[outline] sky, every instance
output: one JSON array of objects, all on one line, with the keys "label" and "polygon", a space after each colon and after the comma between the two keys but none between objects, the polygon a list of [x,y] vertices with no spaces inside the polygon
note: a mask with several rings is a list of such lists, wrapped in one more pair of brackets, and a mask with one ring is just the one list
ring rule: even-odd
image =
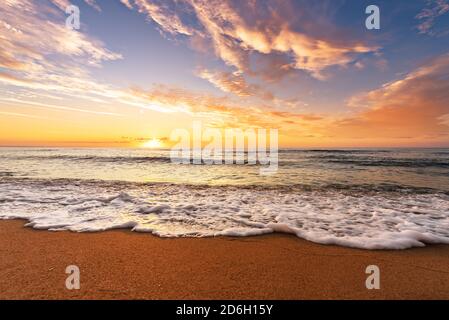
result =
[{"label": "sky", "polygon": [[[278,129],[280,147],[449,147],[449,0],[308,0],[74,0],[1,0],[0,5],[0,146],[137,146],[156,140],[166,143],[175,128],[192,128],[192,121],[200,121],[205,127]],[[367,6],[375,4],[380,8],[380,29],[368,30],[365,25]],[[80,8],[80,30],[66,27],[66,8],[72,4]]]}]

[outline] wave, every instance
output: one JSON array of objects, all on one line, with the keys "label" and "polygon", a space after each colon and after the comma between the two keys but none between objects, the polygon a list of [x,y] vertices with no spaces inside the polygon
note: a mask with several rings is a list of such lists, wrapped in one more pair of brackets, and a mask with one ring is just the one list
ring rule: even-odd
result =
[{"label": "wave", "polygon": [[340,164],[362,166],[388,167],[398,167],[419,168],[432,167],[445,168],[449,168],[449,160],[433,159],[384,159],[386,158],[378,159],[354,159],[342,158],[344,159],[327,158],[327,162],[336,164]]},{"label": "wave", "polygon": [[256,192],[270,190],[282,192],[295,192],[312,191],[316,192],[325,191],[334,191],[357,192],[369,194],[379,192],[393,192],[407,194],[423,194],[436,193],[449,195],[449,191],[427,187],[420,187],[409,185],[390,183],[375,183],[377,184],[363,183],[357,184],[328,182],[314,183],[293,183],[283,184],[282,182],[261,184],[257,183],[251,183],[235,185],[225,184],[215,184],[195,183],[191,184],[182,182],[170,182],[156,181],[148,182],[117,180],[87,179],[58,178],[50,179],[44,179],[14,176],[11,172],[11,175],[0,176],[0,186],[10,184],[19,185],[31,185],[35,188],[57,186],[61,187],[74,185],[75,186],[85,186],[103,188],[118,188],[122,189],[144,187],[165,187],[177,186],[194,190],[202,190],[222,188],[224,192],[237,189],[253,191]]},{"label": "wave", "polygon": [[19,156],[15,155],[6,157],[11,160],[58,160],[81,161],[109,162],[113,163],[118,162],[128,162],[137,163],[156,162],[167,163],[171,162],[171,158],[164,156],[115,156],[117,157],[111,156],[75,155],[27,155]]},{"label": "wave", "polygon": [[[280,158],[279,165],[282,166],[300,167],[308,164],[313,165],[318,160],[333,164],[337,164],[366,167],[397,167],[420,168],[430,167],[449,168],[449,159],[433,158],[429,158],[425,159],[417,158],[398,159],[394,158],[366,158],[348,157],[333,155],[315,155],[310,158],[302,158],[286,159]],[[53,155],[46,155],[44,156],[20,156],[8,157],[9,160],[35,160],[40,161],[53,160],[57,160],[79,162],[116,163],[129,163],[134,164],[157,163],[166,164],[175,162],[180,163],[184,158],[175,158],[173,159],[169,156],[104,156],[91,156]],[[240,165],[251,165],[246,157]],[[203,161],[202,165],[206,165]]]},{"label": "wave", "polygon": [[12,219],[19,218],[28,220],[27,226],[39,229],[84,232],[100,231],[119,228],[128,228],[137,232],[146,232],[165,237],[247,236],[276,232],[287,232],[307,240],[324,244],[332,244],[367,249],[402,249],[436,243],[449,243],[449,194],[430,191],[419,193],[404,190],[394,191],[338,188],[334,186],[326,188],[284,187],[273,187],[251,186],[245,187],[227,186],[181,185],[161,183],[157,184],[88,180],[43,180],[3,178],[0,182],[0,219]]},{"label": "wave", "polygon": [[358,153],[362,154],[367,153],[388,153],[395,152],[395,150],[384,150],[364,149],[343,149],[345,150],[339,149],[312,149],[308,150],[301,150],[302,152],[309,153],[324,153],[345,154],[349,154]]}]

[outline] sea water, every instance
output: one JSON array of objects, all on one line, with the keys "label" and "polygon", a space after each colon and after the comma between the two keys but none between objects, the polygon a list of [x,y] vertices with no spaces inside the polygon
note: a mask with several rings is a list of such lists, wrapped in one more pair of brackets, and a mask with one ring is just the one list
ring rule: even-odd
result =
[{"label": "sea water", "polygon": [[259,166],[244,164],[237,165],[173,164],[168,150],[130,149],[0,148],[0,219],[26,218],[30,227],[55,231],[64,230],[87,232],[124,228],[165,237],[249,236],[278,232],[290,233],[313,242],[369,249],[401,249],[437,243],[449,243],[449,149],[385,149],[279,150],[279,172],[268,176],[260,175]]}]

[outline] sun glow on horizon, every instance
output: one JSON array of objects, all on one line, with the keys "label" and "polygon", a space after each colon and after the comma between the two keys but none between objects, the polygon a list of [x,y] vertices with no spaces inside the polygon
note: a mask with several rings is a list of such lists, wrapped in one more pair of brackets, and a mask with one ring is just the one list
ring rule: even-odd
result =
[{"label": "sun glow on horizon", "polygon": [[161,148],[165,145],[164,144],[160,139],[154,138],[152,139],[147,141],[142,144],[141,147],[144,148],[154,149]]}]

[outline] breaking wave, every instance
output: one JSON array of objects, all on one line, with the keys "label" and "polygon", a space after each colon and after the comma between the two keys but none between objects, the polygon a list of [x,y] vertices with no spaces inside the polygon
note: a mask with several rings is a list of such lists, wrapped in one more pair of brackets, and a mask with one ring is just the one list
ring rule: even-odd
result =
[{"label": "breaking wave", "polygon": [[137,232],[145,232],[164,237],[250,236],[276,232],[290,233],[307,240],[323,244],[332,244],[365,249],[402,249],[436,243],[449,243],[449,195],[443,192],[399,188],[391,189],[343,188],[331,185],[319,188],[302,186],[280,187],[249,186],[245,187],[195,185],[156,183],[135,183],[112,181],[59,179],[55,180],[21,179],[6,177],[0,179],[0,219],[26,219],[29,227],[54,231],[67,230],[78,232],[93,232],[126,227]]}]

